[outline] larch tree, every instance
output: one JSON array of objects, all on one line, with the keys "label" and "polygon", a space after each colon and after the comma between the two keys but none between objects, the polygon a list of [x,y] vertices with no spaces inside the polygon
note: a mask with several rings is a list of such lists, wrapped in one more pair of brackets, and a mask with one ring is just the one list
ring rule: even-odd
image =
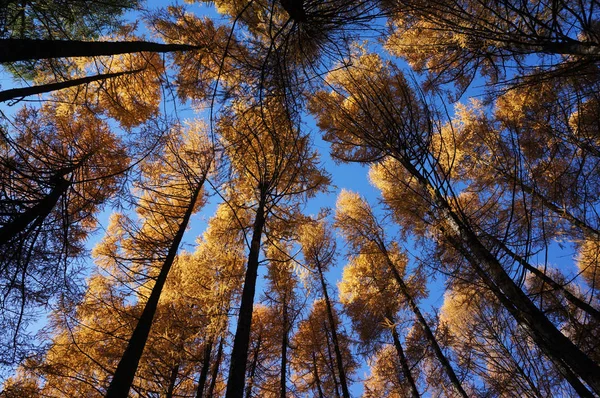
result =
[{"label": "larch tree", "polygon": [[[454,392],[462,396],[467,396],[451,364],[439,343],[427,320],[417,304],[418,297],[424,295],[424,281],[419,273],[414,273],[407,278],[403,275],[408,261],[397,245],[391,244],[386,236],[384,226],[378,221],[367,202],[358,195],[347,191],[342,191],[336,205],[336,224],[350,245],[355,256],[357,280],[352,279],[354,268],[348,268],[348,279],[355,281],[346,288],[341,288],[342,298],[345,291],[352,298],[361,294],[353,291],[352,287],[358,289],[362,280],[360,276],[372,274],[376,288],[389,294],[398,295],[398,306],[403,306],[414,315],[416,325],[423,330],[427,341],[435,357],[446,374]],[[397,336],[395,312],[400,309],[392,307],[382,314],[381,320],[393,325],[392,334],[396,343]],[[413,381],[411,396],[420,396],[415,384]],[[380,285],[381,281],[385,283],[395,282],[392,286]],[[379,305],[383,305],[386,299],[380,298]],[[383,272],[381,276],[377,274]]]},{"label": "larch tree", "polygon": [[108,125],[90,112],[72,107],[60,110],[54,106],[46,106],[40,109],[26,107],[17,114],[13,128],[3,132],[0,165],[2,172],[0,198],[0,245],[2,252],[0,277],[2,289],[2,325],[10,334],[2,338],[3,353],[1,361],[7,365],[18,353],[18,346],[23,343],[21,332],[34,316],[35,307],[44,308],[61,294],[77,291],[75,280],[71,279],[76,267],[71,262],[83,254],[83,242],[96,225],[96,216],[107,200],[117,192],[122,179],[120,175],[129,166],[129,155],[122,140],[115,135]]},{"label": "larch tree", "polygon": [[155,282],[136,292],[145,306],[116,369],[107,392],[108,397],[126,397],[132,383],[149,334],[162,291],[191,217],[203,205],[204,185],[208,175],[214,168],[214,149],[203,129],[204,125],[198,121],[186,129],[176,126],[167,139],[164,152],[142,164],[142,170],[146,178],[140,182],[141,195],[136,209],[141,222],[139,226],[134,220],[127,221],[123,217],[123,231],[121,244],[117,241],[102,245],[96,251],[102,261],[114,262],[122,267],[131,268],[136,273],[145,274]]},{"label": "larch tree", "polygon": [[456,190],[442,170],[437,169],[438,158],[429,151],[429,143],[436,131],[434,116],[422,98],[417,96],[400,72],[392,66],[382,62],[375,55],[365,55],[357,59],[361,67],[344,68],[331,76],[330,81],[337,91],[318,95],[316,100],[320,126],[325,130],[325,137],[333,142],[333,154],[347,161],[373,162],[387,156],[396,161],[406,178],[395,181],[396,187],[416,196],[414,200],[420,205],[411,217],[420,224],[431,225],[433,231],[466,259],[472,271],[494,294],[520,324],[528,330],[535,342],[560,370],[563,375],[579,394],[589,396],[590,392],[581,381],[585,382],[594,392],[600,389],[600,367],[548,319],[510,276],[500,259],[487,247],[474,226],[464,217],[456,203]]},{"label": "larch tree", "polygon": [[[342,376],[345,383],[349,384],[351,380],[350,376],[354,373],[358,365],[351,352],[352,342],[350,337],[341,330],[341,322],[338,312],[327,306],[325,301],[321,299],[315,301],[307,318],[299,322],[297,330],[292,339],[293,348],[291,362],[291,366],[294,372],[292,378],[296,392],[305,396],[312,396],[321,398],[330,397],[344,397]],[[344,367],[340,370],[339,362]],[[330,322],[333,317],[333,324]]]},{"label": "larch tree", "polygon": [[305,264],[315,275],[316,283],[324,301],[326,308],[332,343],[334,348],[336,366],[343,398],[349,398],[348,378],[346,374],[346,366],[342,352],[338,338],[338,332],[339,322],[336,318],[334,303],[331,298],[329,289],[325,274],[333,266],[336,253],[336,244],[330,227],[325,221],[311,221],[300,228],[299,235],[299,241],[301,245]]},{"label": "larch tree", "polygon": [[268,107],[263,107],[248,100],[239,99],[232,104],[232,109],[221,116],[218,128],[232,171],[231,188],[228,192],[227,201],[234,210],[240,209],[251,214],[250,222],[239,226],[248,230],[248,256],[240,309],[231,358],[227,397],[242,397],[244,387],[254,300],[263,239],[271,232],[270,219],[280,223],[284,220],[293,221],[305,200],[326,188],[329,181],[327,176],[319,166],[317,154],[310,148],[310,140],[286,116],[286,110],[280,102],[280,98],[275,91]]}]

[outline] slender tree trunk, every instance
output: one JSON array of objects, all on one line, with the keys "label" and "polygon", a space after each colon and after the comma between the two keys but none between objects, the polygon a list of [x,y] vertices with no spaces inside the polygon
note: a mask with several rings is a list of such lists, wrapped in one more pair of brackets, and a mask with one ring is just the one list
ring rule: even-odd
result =
[{"label": "slender tree trunk", "polygon": [[324,396],[320,382],[320,381],[316,359],[316,355],[313,350],[312,354],[315,382],[317,387],[319,398],[324,398]]},{"label": "slender tree trunk", "polygon": [[75,79],[62,82],[45,84],[37,86],[5,90],[0,92],[0,102],[7,101],[13,99],[21,98],[37,94],[41,94],[76,86],[90,83],[92,82],[104,80],[116,77],[138,73],[144,69],[136,69],[136,70],[112,73],[101,74]]},{"label": "slender tree trunk", "polygon": [[142,41],[93,42],[73,40],[46,40],[24,39],[0,39],[0,63],[8,63],[27,60],[35,60],[52,58],[73,57],[84,57],[101,56],[140,52],[165,52],[182,51],[198,49],[199,47],[190,45],[176,44],[164,44]]},{"label": "slender tree trunk", "polygon": [[440,227],[440,231],[449,243],[467,259],[474,271],[507,309],[519,324],[528,330],[531,336],[539,347],[555,364],[569,383],[583,396],[592,396],[589,392],[585,392],[578,377],[585,381],[596,394],[600,394],[600,366],[592,360],[584,353],[569,339],[559,331],[556,327],[535,305],[515,283],[506,272],[498,260],[481,242],[477,236],[470,228],[454,211],[441,192],[433,187],[429,182],[410,162],[398,156],[397,158],[430,196],[428,200],[435,205],[439,213],[438,218],[447,222],[447,226]]},{"label": "slender tree trunk", "polygon": [[33,221],[37,220],[42,221],[52,212],[60,198],[63,196],[71,185],[71,182],[68,181],[61,177],[58,177],[54,186],[49,194],[47,195],[34,206],[18,216],[13,220],[0,228],[0,246],[5,244],[27,228]]},{"label": "slender tree trunk", "polygon": [[[419,398],[420,394],[416,385],[413,377],[406,357],[399,339],[398,333],[395,324],[391,329],[391,333],[393,338],[394,346],[399,359],[403,374],[404,378],[408,383],[410,387],[411,393],[412,398]],[[404,383],[404,380],[400,379],[399,381],[401,387]],[[388,317],[388,319],[393,326],[393,320]]]},{"label": "slender tree trunk", "polygon": [[254,351],[253,359],[251,365],[249,378],[248,383],[246,387],[246,393],[245,398],[251,398],[252,392],[253,383],[255,375],[258,362],[258,358],[260,353],[260,347],[262,343],[262,335],[260,335],[257,342],[257,345]]},{"label": "slender tree trunk", "polygon": [[288,337],[289,329],[288,311],[286,300],[287,298],[285,293],[283,299],[283,332],[281,350],[281,365],[280,388],[280,398],[286,398],[287,386],[286,387],[287,375],[287,350],[289,343],[289,335]]},{"label": "slender tree trunk", "polygon": [[343,365],[343,360],[337,334],[337,326],[334,319],[332,306],[320,262],[316,261],[317,268],[325,301],[329,323],[330,323],[333,344],[336,358],[336,362],[340,379],[340,382],[342,390],[342,394],[344,398],[350,398],[345,369]]},{"label": "slender tree trunk", "polygon": [[327,326],[324,321],[323,327],[324,326],[327,337],[327,343],[326,341],[328,359],[328,363],[334,383],[335,389],[335,394],[337,398],[341,397],[340,396],[339,389],[339,383],[336,376],[336,371],[335,361],[332,355],[329,335]]},{"label": "slender tree trunk", "polygon": [[207,393],[207,398],[213,398],[214,391],[218,377],[219,370],[223,351],[223,336],[220,339],[216,357],[214,362],[211,377],[211,381]]},{"label": "slender tree trunk", "polygon": [[539,269],[532,265],[519,255],[515,253],[500,240],[492,236],[485,236],[490,239],[494,245],[496,245],[517,262],[526,270],[532,273],[542,281],[547,284],[553,289],[559,292],[572,304],[597,320],[600,321],[600,311],[595,308],[572,293],[564,286],[558,283]]},{"label": "slender tree trunk", "polygon": [[202,398],[208,374],[210,367],[210,363],[213,344],[213,340],[211,337],[205,344],[203,355],[203,362],[198,384],[196,395],[196,398]]},{"label": "slender tree trunk", "polygon": [[169,272],[174,261],[180,244],[202,188],[204,180],[198,184],[193,193],[188,207],[179,226],[178,230],[169,249],[166,257],[141,316],[129,341],[126,349],[118,365],[107,392],[106,398],[126,398],[132,383],[152,325],[158,302]]},{"label": "slender tree trunk", "polygon": [[395,265],[390,258],[384,245],[380,242],[380,249],[384,252],[387,263],[391,270],[395,280],[399,286],[401,294],[408,304],[412,311],[415,315],[419,324],[422,328],[428,341],[432,348],[436,357],[444,369],[457,393],[463,397],[468,398],[468,396],[464,390],[450,363],[442,351],[432,331],[413,298],[398,271]]},{"label": "slender tree trunk", "polygon": [[178,363],[177,365],[173,367],[169,380],[169,385],[165,398],[172,398],[173,396],[174,391],[178,375],[180,364]]},{"label": "slender tree trunk", "polygon": [[522,189],[522,191],[533,196],[541,202],[545,207],[566,220],[586,234],[594,236],[597,238],[600,237],[600,231],[577,217],[569,211],[566,207],[560,206],[550,199],[534,188],[517,179],[516,177],[503,170],[499,170],[500,174],[510,182],[515,184]]},{"label": "slender tree trunk", "polygon": [[252,319],[253,306],[259,263],[259,257],[261,246],[261,240],[265,222],[265,206],[266,200],[263,192],[258,207],[253,228],[253,234],[248,259],[247,269],[245,277],[237,326],[231,357],[231,363],[230,367],[226,393],[226,398],[243,398],[245,377]]}]

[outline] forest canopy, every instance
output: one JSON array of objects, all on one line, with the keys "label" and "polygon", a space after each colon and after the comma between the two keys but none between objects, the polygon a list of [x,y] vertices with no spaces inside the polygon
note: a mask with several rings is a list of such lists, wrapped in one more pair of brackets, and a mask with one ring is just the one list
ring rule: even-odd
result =
[{"label": "forest canopy", "polygon": [[379,0],[216,0],[161,7],[148,1],[7,1],[0,15],[0,62],[5,84],[0,90],[0,392],[2,397],[379,397],[535,397],[600,395],[600,8],[595,1]]}]

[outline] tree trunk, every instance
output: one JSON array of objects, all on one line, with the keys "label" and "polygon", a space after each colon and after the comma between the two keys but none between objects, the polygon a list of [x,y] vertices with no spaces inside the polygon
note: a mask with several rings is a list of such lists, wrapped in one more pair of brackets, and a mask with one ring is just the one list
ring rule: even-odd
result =
[{"label": "tree trunk", "polygon": [[37,94],[41,94],[89,83],[126,75],[134,74],[144,70],[142,69],[135,69],[137,70],[102,74],[55,83],[50,83],[37,86],[5,90],[0,92],[0,102],[7,101],[13,99],[21,98]]},{"label": "tree trunk", "polygon": [[258,362],[258,358],[260,353],[260,348],[262,341],[262,336],[259,336],[257,343],[257,345],[254,351],[254,353],[253,360],[251,365],[248,385],[246,387],[246,398],[251,398],[253,383],[256,370]]},{"label": "tree trunk", "polygon": [[286,393],[287,360],[287,352],[289,336],[288,337],[289,329],[288,322],[289,324],[286,299],[286,295],[284,294],[282,302],[283,306],[283,332],[281,350],[281,364],[280,387],[280,398],[286,398]]},{"label": "tree trunk", "polygon": [[457,393],[463,397],[468,398],[468,397],[448,360],[442,351],[437,341],[426,320],[419,309],[397,269],[395,265],[390,258],[384,245],[380,242],[380,249],[384,252],[387,263],[391,270],[395,280],[399,286],[401,294],[408,304],[412,311],[415,315],[419,324],[422,328],[428,341],[432,348],[436,357],[444,369]]},{"label": "tree trunk", "polygon": [[470,228],[454,211],[441,192],[432,185],[407,159],[396,157],[413,177],[415,177],[423,189],[430,197],[426,199],[437,206],[437,218],[446,221],[447,226],[439,228],[446,240],[468,260],[474,271],[507,309],[519,324],[525,328],[543,352],[551,359],[571,385],[580,393],[590,397],[589,391],[586,395],[578,377],[585,381],[596,394],[600,394],[600,367],[584,353],[570,340],[558,330],[554,324],[544,315],[508,275],[498,260],[481,242],[478,237]]},{"label": "tree trunk", "polygon": [[50,193],[43,198],[34,206],[18,216],[13,220],[3,226],[0,230],[0,246],[7,243],[21,232],[25,231],[30,224],[37,219],[39,222],[43,221],[52,211],[61,197],[62,197],[71,185],[71,183],[60,176],[61,177],[56,178],[56,182]]},{"label": "tree trunk", "polygon": [[[392,319],[388,316],[388,321],[393,325],[391,331],[393,339],[395,349],[399,359],[404,377],[404,378],[408,383],[410,387],[411,391],[411,396],[414,398],[419,398],[420,394],[416,385],[408,364],[408,362],[399,339],[398,333]],[[401,387],[404,383],[403,381],[401,378],[399,381]]]},{"label": "tree trunk", "polygon": [[174,393],[175,385],[177,380],[178,372],[180,366],[179,362],[177,365],[173,367],[169,380],[169,385],[165,398],[172,398]]},{"label": "tree trunk", "polygon": [[313,350],[312,354],[314,373],[315,381],[317,388],[319,396],[319,398],[324,398],[324,396],[320,382],[320,381],[317,364],[316,361],[316,356]]},{"label": "tree trunk", "polygon": [[343,359],[338,340],[337,331],[330,298],[329,297],[327,288],[321,265],[318,260],[316,262],[317,268],[325,301],[329,323],[331,327],[332,341],[333,341],[336,360],[342,391],[343,398],[350,398],[345,371],[343,364]]},{"label": "tree trunk", "polygon": [[329,335],[327,326],[324,321],[323,325],[327,336],[326,342],[328,361],[327,361],[330,369],[335,388],[335,394],[337,398],[341,397],[340,396],[339,389],[339,383],[337,379],[335,369],[336,371],[335,361],[332,355]]},{"label": "tree trunk", "polygon": [[221,337],[220,339],[216,357],[214,362],[211,377],[211,381],[207,393],[207,398],[213,398],[214,391],[216,384],[216,380],[218,379],[219,369],[221,361],[223,350],[223,338]]},{"label": "tree trunk", "polygon": [[244,283],[238,320],[231,357],[231,362],[227,385],[226,398],[243,398],[244,386],[252,318],[253,306],[258,270],[262,234],[265,222],[265,204],[266,200],[263,193],[258,206],[253,228],[253,234],[248,259],[247,269]]},{"label": "tree trunk", "polygon": [[132,383],[151,328],[159,299],[164,285],[171,267],[175,259],[177,252],[198,198],[201,191],[204,180],[202,180],[193,192],[190,202],[168,252],[160,272],[152,289],[151,294],[147,301],[142,314],[130,339],[126,349],[118,365],[106,395],[107,398],[126,398]]},{"label": "tree trunk", "polygon": [[203,355],[203,362],[201,371],[197,387],[196,398],[202,398],[210,366],[210,362],[212,349],[213,345],[213,340],[209,339],[205,344]]},{"label": "tree trunk", "polygon": [[164,44],[142,41],[93,42],[73,40],[46,40],[24,39],[0,39],[0,63],[8,63],[27,60],[35,60],[52,58],[73,57],[81,57],[104,56],[140,52],[165,52],[182,51],[200,49],[196,46],[179,44]]}]

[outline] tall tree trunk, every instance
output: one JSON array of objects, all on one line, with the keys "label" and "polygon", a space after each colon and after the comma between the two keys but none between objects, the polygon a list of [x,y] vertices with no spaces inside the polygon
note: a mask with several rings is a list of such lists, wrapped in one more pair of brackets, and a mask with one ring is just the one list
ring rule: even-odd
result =
[{"label": "tall tree trunk", "polygon": [[446,221],[447,225],[439,228],[441,233],[450,244],[467,259],[474,271],[507,309],[519,324],[529,331],[530,335],[543,352],[551,359],[566,379],[581,395],[590,396],[589,390],[586,394],[578,376],[589,385],[596,394],[600,394],[600,366],[579,349],[575,344],[559,331],[556,327],[512,280],[496,257],[484,246],[475,233],[454,211],[441,192],[432,185],[408,160],[401,157],[396,157],[406,169],[418,182],[430,198],[424,198],[436,206],[438,219]]},{"label": "tall tree trunk", "polygon": [[174,261],[180,244],[194,209],[203,185],[205,176],[193,192],[190,202],[177,231],[166,257],[141,316],[129,341],[126,349],[118,365],[106,395],[107,398],[126,398],[132,383],[152,325],[158,302],[169,272]]},{"label": "tall tree trunk", "polygon": [[[388,320],[392,325],[391,332],[393,339],[394,346],[399,359],[403,374],[404,378],[408,383],[410,387],[411,393],[412,398],[419,398],[420,394],[416,385],[408,364],[408,362],[401,344],[399,338],[398,334],[392,318],[388,316]],[[402,379],[399,380],[401,387],[404,383]]]},{"label": "tall tree trunk", "polygon": [[259,202],[254,223],[246,273],[242,294],[240,309],[231,357],[231,362],[227,385],[226,398],[243,398],[244,386],[252,318],[253,307],[258,270],[259,262],[259,256],[261,248],[261,240],[265,222],[265,213],[266,199],[263,191]]},{"label": "tall tree trunk", "polygon": [[0,91],[0,102],[7,101],[13,99],[21,98],[37,94],[41,94],[76,86],[121,76],[134,74],[144,70],[142,69],[136,69],[136,70],[120,72],[100,74],[97,75],[84,77],[56,83],[51,83],[30,87],[10,89],[8,90]]},{"label": "tall tree trunk", "polygon": [[316,355],[313,350],[312,354],[315,382],[317,387],[319,398],[324,398],[324,396],[320,382],[320,376],[319,376],[317,364],[316,359]]},{"label": "tall tree trunk", "polygon": [[280,387],[280,398],[286,398],[287,364],[287,349],[289,344],[288,339],[289,341],[289,329],[288,310],[286,300],[287,298],[285,294],[284,294],[282,302],[283,306],[283,324],[281,352],[281,364]]},{"label": "tall tree trunk", "polygon": [[335,361],[332,355],[329,335],[327,326],[324,321],[323,326],[327,337],[326,342],[328,361],[327,361],[330,369],[335,388],[335,394],[337,398],[341,397],[340,396],[339,389],[339,383],[336,376],[336,370]]},{"label": "tall tree trunk", "polygon": [[41,222],[52,212],[60,198],[63,196],[71,185],[71,183],[60,176],[55,179],[56,181],[50,193],[43,198],[34,206],[23,213],[18,215],[15,219],[0,228],[0,246],[5,244],[8,242],[20,233],[26,230],[29,225],[34,221]]},{"label": "tall tree trunk", "polygon": [[193,50],[201,47],[181,44],[164,44],[142,41],[128,41],[96,42],[72,40],[47,40],[25,39],[0,39],[0,63],[8,63],[27,60],[35,60],[52,58],[73,57],[85,57],[115,55],[119,54],[141,52],[167,52]]},{"label": "tall tree trunk", "polygon": [[343,398],[350,398],[345,369],[343,365],[343,360],[337,334],[337,328],[333,314],[332,304],[328,292],[327,287],[320,262],[316,261],[317,268],[325,301],[329,323],[331,328],[332,340],[333,341],[337,367],[341,385]]},{"label": "tall tree trunk", "polygon": [[573,294],[564,286],[560,284],[547,275],[543,271],[532,265],[522,257],[511,250],[511,249],[498,239],[492,236],[486,236],[486,239],[490,239],[494,245],[498,246],[503,251],[514,260],[520,264],[524,269],[530,272],[553,289],[563,294],[566,300],[598,321],[600,321],[600,311],[596,309],[589,304]]},{"label": "tall tree trunk", "polygon": [[399,286],[401,294],[408,304],[412,311],[415,315],[419,324],[423,330],[428,341],[433,350],[436,357],[441,364],[450,380],[454,388],[458,394],[465,398],[469,398],[468,397],[448,360],[442,351],[437,341],[426,320],[419,309],[397,269],[388,254],[384,244],[381,241],[380,245],[380,249],[384,252],[387,263],[395,279]]},{"label": "tall tree trunk", "polygon": [[257,345],[254,351],[253,359],[251,365],[249,379],[248,383],[246,387],[246,393],[245,398],[251,398],[253,383],[257,367],[259,354],[260,354],[260,347],[262,343],[262,335],[260,335],[257,342]]},{"label": "tall tree trunk", "polygon": [[196,394],[196,398],[202,398],[208,374],[210,367],[210,363],[213,344],[213,340],[211,337],[205,344],[203,352],[203,362],[199,379]]},{"label": "tall tree trunk", "polygon": [[211,377],[211,381],[207,393],[207,398],[213,398],[214,391],[218,377],[220,365],[222,357],[223,349],[223,337],[220,337],[219,344],[216,357],[214,362]]},{"label": "tall tree trunk", "polygon": [[169,385],[165,398],[172,398],[173,396],[174,391],[178,375],[180,365],[179,363],[173,367],[171,373],[169,380]]}]

